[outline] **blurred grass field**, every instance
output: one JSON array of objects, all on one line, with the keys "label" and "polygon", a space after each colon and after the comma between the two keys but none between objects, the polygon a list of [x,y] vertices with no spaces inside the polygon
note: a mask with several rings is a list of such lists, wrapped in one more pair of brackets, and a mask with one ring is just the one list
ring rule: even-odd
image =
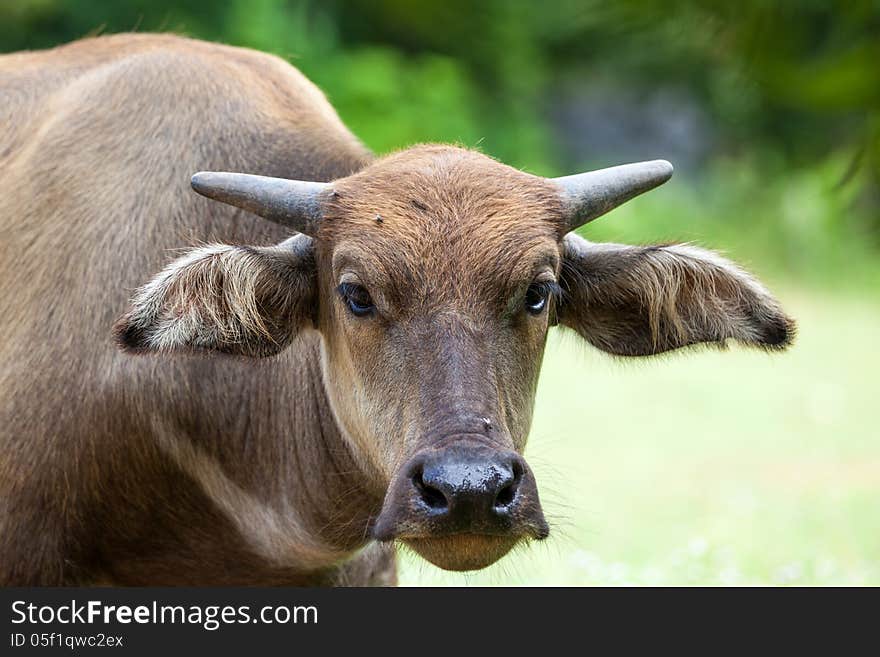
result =
[{"label": "blurred grass field", "polygon": [[547,541],[524,548],[484,571],[464,574],[443,572],[415,556],[402,554],[401,585],[491,585],[880,584],[880,437],[877,426],[880,356],[873,343],[880,335],[880,299],[866,302],[863,294],[840,295],[774,287],[786,307],[799,321],[799,337],[790,352],[772,355],[735,348],[676,354],[651,360],[625,361],[612,359],[584,345],[572,334],[553,333],[547,349],[527,457],[536,472],[543,502],[555,530]]}]

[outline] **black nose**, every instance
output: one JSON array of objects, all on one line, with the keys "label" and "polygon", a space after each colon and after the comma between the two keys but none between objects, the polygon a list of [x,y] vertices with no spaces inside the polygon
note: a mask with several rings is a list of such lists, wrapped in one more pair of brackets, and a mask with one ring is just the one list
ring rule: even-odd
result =
[{"label": "black nose", "polygon": [[518,453],[486,442],[465,437],[454,437],[419,451],[405,463],[391,481],[380,513],[373,525],[372,536],[381,542],[398,538],[405,540],[425,540],[459,534],[541,539],[548,535],[549,529],[542,512],[535,478],[525,461]]},{"label": "black nose", "polygon": [[518,491],[526,469],[523,459],[513,452],[504,451],[470,450],[465,449],[436,453],[415,464],[410,478],[419,502],[435,517],[444,516],[445,522],[464,527],[479,525],[509,516],[517,501]]}]

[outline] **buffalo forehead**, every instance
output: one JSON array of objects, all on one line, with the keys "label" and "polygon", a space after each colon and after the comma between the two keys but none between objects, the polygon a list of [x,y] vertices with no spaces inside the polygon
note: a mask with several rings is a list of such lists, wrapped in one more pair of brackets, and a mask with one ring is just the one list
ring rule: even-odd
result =
[{"label": "buffalo forehead", "polygon": [[345,261],[360,259],[371,275],[386,284],[402,283],[409,287],[435,287],[439,282],[473,291],[483,288],[512,287],[531,275],[537,263],[555,268],[559,202],[551,183],[508,167],[480,154],[461,149],[424,147],[383,160],[357,175],[339,182],[322,234],[336,250],[347,254]]}]

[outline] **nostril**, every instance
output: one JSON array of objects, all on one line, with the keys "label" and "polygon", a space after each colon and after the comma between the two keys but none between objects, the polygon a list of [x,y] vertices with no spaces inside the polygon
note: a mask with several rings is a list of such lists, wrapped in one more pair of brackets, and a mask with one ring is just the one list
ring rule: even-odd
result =
[{"label": "nostril", "polygon": [[412,480],[414,486],[419,493],[421,499],[429,508],[439,510],[447,509],[449,505],[446,496],[438,489],[424,482],[421,469],[413,475]]},{"label": "nostril", "polygon": [[496,497],[494,505],[496,509],[503,509],[509,506],[513,502],[516,491],[516,484],[512,481],[500,490]]},{"label": "nostril", "polygon": [[501,487],[497,494],[493,505],[496,511],[505,511],[515,500],[516,494],[523,476],[524,470],[520,462],[515,460],[512,464],[512,468],[513,476],[511,480]]}]

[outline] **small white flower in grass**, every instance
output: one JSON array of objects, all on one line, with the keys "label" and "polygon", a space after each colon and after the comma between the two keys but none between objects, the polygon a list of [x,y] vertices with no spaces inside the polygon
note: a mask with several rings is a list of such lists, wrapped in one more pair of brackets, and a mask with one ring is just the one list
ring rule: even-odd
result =
[{"label": "small white flower in grass", "polygon": [[837,565],[834,559],[827,557],[823,557],[819,559],[814,568],[816,576],[819,580],[830,580],[835,577],[838,571]]},{"label": "small white flower in grass", "polygon": [[718,580],[722,585],[729,586],[739,583],[741,579],[741,574],[738,568],[734,566],[727,566],[721,570],[718,576]]},{"label": "small white flower in grass", "polygon": [[709,547],[709,543],[704,537],[696,537],[691,539],[688,545],[687,551],[690,556],[698,558],[704,556],[708,551]]},{"label": "small white flower in grass", "polygon": [[793,561],[792,563],[786,564],[777,569],[774,575],[774,580],[782,584],[793,583],[802,578],[804,570],[802,564]]},{"label": "small white flower in grass", "polygon": [[610,581],[622,584],[628,579],[629,568],[625,563],[617,562],[610,565],[607,570],[607,574]]}]

